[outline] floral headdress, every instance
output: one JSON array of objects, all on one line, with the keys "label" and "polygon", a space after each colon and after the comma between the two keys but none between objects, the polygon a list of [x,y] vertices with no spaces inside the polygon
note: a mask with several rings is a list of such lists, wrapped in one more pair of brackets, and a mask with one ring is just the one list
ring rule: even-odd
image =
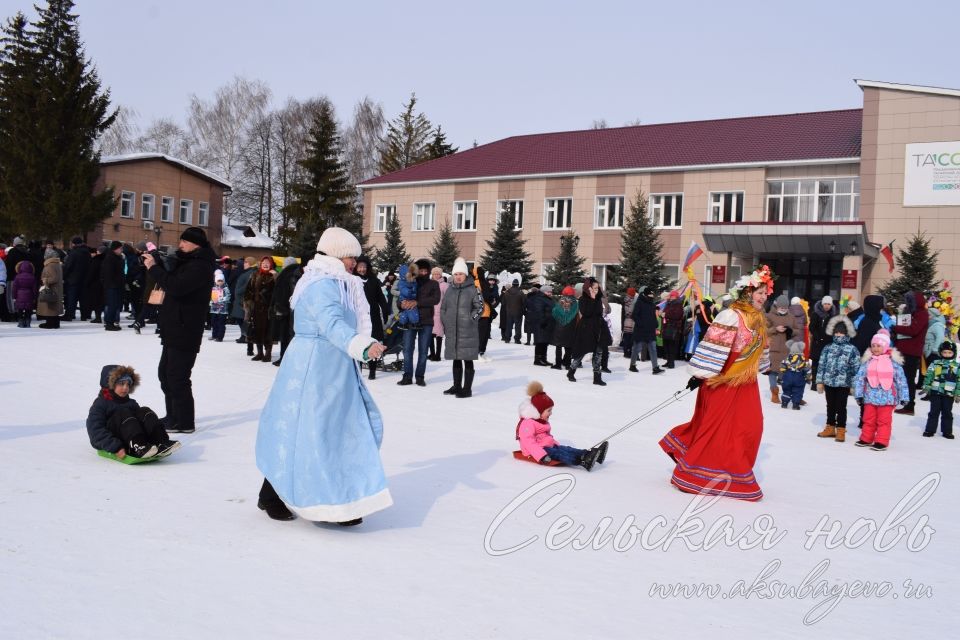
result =
[{"label": "floral headdress", "polygon": [[744,275],[736,281],[731,289],[730,293],[736,300],[747,288],[757,289],[762,286],[766,287],[768,294],[773,293],[775,276],[768,265],[761,265],[751,273]]}]

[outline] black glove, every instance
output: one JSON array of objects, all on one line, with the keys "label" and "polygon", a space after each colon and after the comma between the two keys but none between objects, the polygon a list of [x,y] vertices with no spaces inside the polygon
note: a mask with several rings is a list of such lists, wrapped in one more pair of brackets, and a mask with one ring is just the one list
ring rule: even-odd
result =
[{"label": "black glove", "polygon": [[704,380],[695,376],[690,378],[686,386],[687,389],[691,390],[695,390],[703,384]]}]

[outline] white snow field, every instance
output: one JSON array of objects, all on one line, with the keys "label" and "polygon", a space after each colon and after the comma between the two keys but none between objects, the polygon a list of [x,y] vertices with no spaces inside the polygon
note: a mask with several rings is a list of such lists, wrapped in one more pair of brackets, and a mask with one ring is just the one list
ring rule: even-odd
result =
[{"label": "white snow field", "polygon": [[84,322],[65,323],[57,332],[0,325],[0,475],[0,638],[632,638],[667,637],[752,638],[940,638],[955,633],[960,617],[955,599],[960,571],[960,443],[921,435],[927,404],[912,418],[895,416],[892,446],[881,453],[855,447],[855,424],[844,444],[814,437],[824,422],[824,401],[814,393],[801,411],[783,410],[764,397],[765,433],[755,471],[766,495],[760,503],[698,500],[669,485],[672,463],[656,444],[664,432],[693,414],[694,396],[687,396],[612,440],[607,462],[591,471],[536,466],[512,459],[517,412],[529,380],[540,379],[556,403],[552,426],[560,441],[586,448],[685,386],[684,367],[653,378],[646,363],[633,375],[619,352],[612,354],[607,388],[593,386],[587,370],[574,385],[559,371],[532,366],[533,348],[491,341],[491,363],[479,363],[472,400],[441,395],[450,382],[450,362],[428,363],[427,387],[397,387],[398,373],[381,374],[369,386],[386,418],[382,455],[395,505],[353,528],[271,520],[255,506],[261,479],[253,459],[259,413],[278,369],[248,359],[231,326],[223,344],[205,340],[194,371],[198,431],[181,437],[184,447],[167,460],[132,467],[100,458],[88,443],[84,422],[104,363],[132,364],[144,379],[134,398],[162,414],[163,402],[155,371],[161,347],[150,326],[141,336],[126,328],[117,334]]}]

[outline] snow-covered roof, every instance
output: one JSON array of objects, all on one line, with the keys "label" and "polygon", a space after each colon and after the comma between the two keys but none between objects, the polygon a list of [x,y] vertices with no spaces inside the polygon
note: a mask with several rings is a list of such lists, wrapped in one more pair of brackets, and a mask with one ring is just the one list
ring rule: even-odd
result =
[{"label": "snow-covered roof", "polygon": [[274,240],[269,236],[248,225],[236,224],[224,224],[221,239],[221,245],[225,245],[248,248],[267,249],[271,249],[275,244]]},{"label": "snow-covered roof", "polygon": [[102,156],[100,160],[100,164],[114,164],[155,159],[160,159],[181,166],[194,173],[218,183],[228,189],[232,189],[231,183],[225,179],[207,170],[188,162],[162,153],[142,152],[108,156]]}]

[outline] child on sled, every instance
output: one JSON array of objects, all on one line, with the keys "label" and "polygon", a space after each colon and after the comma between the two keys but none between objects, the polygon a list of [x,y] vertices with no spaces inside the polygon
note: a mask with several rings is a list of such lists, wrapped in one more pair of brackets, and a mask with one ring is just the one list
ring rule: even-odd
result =
[{"label": "child on sled", "polygon": [[596,463],[603,464],[609,444],[605,441],[595,448],[586,450],[558,444],[551,434],[551,426],[549,422],[555,402],[544,391],[541,383],[533,381],[526,387],[529,398],[521,403],[519,410],[520,419],[516,431],[516,437],[520,444],[522,454],[527,457],[541,464],[550,465],[560,464],[574,466],[579,464],[589,472]]},{"label": "child on sled", "polygon": [[89,411],[86,426],[91,444],[95,449],[113,454],[117,459],[122,460],[127,456],[143,459],[168,455],[180,447],[180,443],[169,438],[161,422],[153,411],[147,407],[141,407],[130,395],[140,383],[140,377],[132,367],[120,365],[108,365],[103,367],[100,378],[100,390]]}]

